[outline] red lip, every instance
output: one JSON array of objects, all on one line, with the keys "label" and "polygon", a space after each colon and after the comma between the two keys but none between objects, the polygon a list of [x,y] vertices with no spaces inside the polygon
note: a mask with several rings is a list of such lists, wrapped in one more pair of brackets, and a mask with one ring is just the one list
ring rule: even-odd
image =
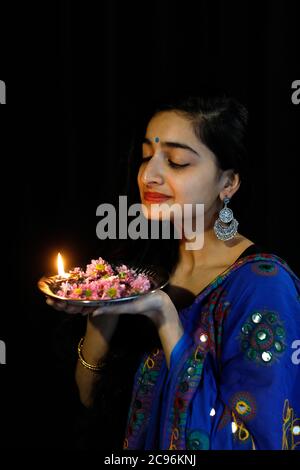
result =
[{"label": "red lip", "polygon": [[144,199],[150,202],[155,202],[164,201],[170,198],[171,197],[167,195],[162,193],[154,192],[145,192],[144,195]]}]

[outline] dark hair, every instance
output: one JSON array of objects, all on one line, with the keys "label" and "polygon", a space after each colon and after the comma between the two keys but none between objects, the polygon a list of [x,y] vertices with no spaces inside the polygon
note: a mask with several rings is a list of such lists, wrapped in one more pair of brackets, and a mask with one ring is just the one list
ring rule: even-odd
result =
[{"label": "dark hair", "polygon": [[247,160],[246,143],[246,132],[248,120],[248,112],[246,108],[234,98],[223,95],[217,96],[188,97],[188,98],[159,106],[154,115],[161,112],[172,111],[178,112],[191,121],[196,135],[215,155],[222,170],[232,169],[243,178],[246,173]]}]

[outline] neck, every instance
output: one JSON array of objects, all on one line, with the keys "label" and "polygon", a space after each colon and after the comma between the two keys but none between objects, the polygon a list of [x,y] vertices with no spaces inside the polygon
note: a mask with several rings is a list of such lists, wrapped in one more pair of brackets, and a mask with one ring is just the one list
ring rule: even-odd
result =
[{"label": "neck", "polygon": [[191,241],[186,239],[183,237],[179,243],[179,259],[178,263],[184,270],[186,274],[191,274],[198,269],[200,269],[221,266],[225,266],[229,263],[230,264],[232,258],[238,257],[237,253],[238,249],[241,252],[253,243],[238,233],[233,239],[225,242],[218,239],[215,234],[213,228],[210,228],[204,231],[204,242],[201,249],[189,250],[186,247],[186,243]]}]

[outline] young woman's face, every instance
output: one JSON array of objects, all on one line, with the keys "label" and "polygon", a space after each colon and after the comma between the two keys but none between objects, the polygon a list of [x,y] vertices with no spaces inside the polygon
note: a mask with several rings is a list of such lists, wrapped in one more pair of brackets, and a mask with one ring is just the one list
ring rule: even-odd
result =
[{"label": "young woman's face", "polygon": [[217,165],[216,157],[196,136],[190,121],[182,115],[173,111],[158,113],[149,121],[143,145],[142,160],[138,175],[138,184],[142,203],[147,207],[147,211],[151,211],[151,204],[166,204],[171,205],[177,202],[183,209],[183,204],[204,204],[204,213],[215,213],[219,202],[219,195],[222,188],[221,172]]}]

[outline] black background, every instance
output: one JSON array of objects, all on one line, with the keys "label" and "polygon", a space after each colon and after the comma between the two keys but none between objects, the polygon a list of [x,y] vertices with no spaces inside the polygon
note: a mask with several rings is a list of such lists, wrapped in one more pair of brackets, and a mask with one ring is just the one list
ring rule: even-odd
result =
[{"label": "black background", "polygon": [[1,394],[1,447],[48,448],[67,448],[72,409],[64,376],[52,345],[63,316],[46,306],[36,286],[37,281],[44,273],[54,273],[57,251],[63,252],[68,266],[82,265],[105,250],[105,244],[96,238],[96,208],[100,203],[114,201],[119,194],[124,194],[124,179],[127,169],[127,157],[135,123],[145,105],[170,92],[201,94],[201,89],[209,85],[225,89],[246,104],[250,113],[250,150],[253,190],[242,218],[241,232],[286,260],[300,274],[300,257],[298,229],[299,203],[299,129],[300,105],[291,104],[292,82],[300,77],[299,62],[299,18],[294,1],[229,1],[203,0],[181,2],[179,7],[171,1],[140,2],[136,4],[116,0],[80,3],[51,1],[2,7],[0,78],[7,84],[7,106],[1,106],[1,197],[3,271],[0,339],[6,342],[8,364],[0,366]]}]

